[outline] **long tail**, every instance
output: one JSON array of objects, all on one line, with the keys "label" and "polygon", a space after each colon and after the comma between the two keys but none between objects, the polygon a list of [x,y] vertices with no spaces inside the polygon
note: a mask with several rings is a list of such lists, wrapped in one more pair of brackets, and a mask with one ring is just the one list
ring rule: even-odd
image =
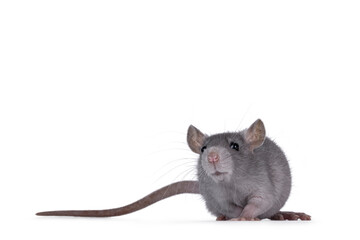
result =
[{"label": "long tail", "polygon": [[63,216],[86,217],[110,217],[123,215],[131,213],[144,208],[152,204],[169,197],[180,194],[185,193],[199,193],[199,186],[197,181],[182,181],[173,183],[153,192],[152,193],[137,201],[128,205],[118,208],[102,210],[72,210],[58,211],[54,211],[40,212],[35,215],[42,216]]}]

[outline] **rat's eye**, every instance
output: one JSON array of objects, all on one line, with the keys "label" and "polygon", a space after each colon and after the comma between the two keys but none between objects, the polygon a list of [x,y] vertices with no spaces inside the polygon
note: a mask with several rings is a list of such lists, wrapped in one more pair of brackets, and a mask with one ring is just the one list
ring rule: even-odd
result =
[{"label": "rat's eye", "polygon": [[231,142],[230,144],[230,148],[235,149],[233,150],[239,151],[239,145],[237,143]]},{"label": "rat's eye", "polygon": [[204,151],[207,147],[208,146],[204,146],[201,148],[201,152],[205,152]]}]

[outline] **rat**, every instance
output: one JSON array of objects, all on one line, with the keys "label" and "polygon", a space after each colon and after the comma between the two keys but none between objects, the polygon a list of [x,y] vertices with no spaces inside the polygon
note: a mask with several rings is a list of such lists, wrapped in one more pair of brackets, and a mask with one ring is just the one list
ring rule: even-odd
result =
[{"label": "rat", "polygon": [[124,215],[134,212],[166,198],[179,194],[186,193],[200,194],[205,201],[207,209],[219,221],[229,220],[236,221],[254,221],[268,218],[272,220],[311,220],[311,216],[307,214],[298,212],[285,212],[280,210],[288,199],[291,189],[291,174],[288,162],[284,153],[278,145],[266,136],[265,127],[262,121],[258,119],[248,128],[238,132],[227,132],[208,136],[193,126],[189,126],[187,134],[187,142],[190,149],[199,155],[197,166],[197,181],[179,181],[166,186],[133,203],[119,208],[100,210],[73,210],[38,212],[37,216],[65,216],[88,217],[110,217]]}]

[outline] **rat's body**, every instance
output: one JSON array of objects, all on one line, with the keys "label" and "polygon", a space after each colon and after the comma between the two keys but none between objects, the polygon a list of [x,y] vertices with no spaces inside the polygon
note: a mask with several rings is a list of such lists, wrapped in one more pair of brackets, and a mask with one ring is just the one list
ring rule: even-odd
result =
[{"label": "rat's body", "polygon": [[[276,144],[267,138],[261,148],[255,149],[252,155],[249,151],[248,160],[240,163],[241,159],[236,159],[233,164],[235,165],[230,181],[215,181],[205,172],[202,161],[199,161],[198,168],[198,176],[201,195],[204,197],[207,207],[215,216],[224,216],[227,218],[239,218],[241,215],[248,218],[267,218],[271,217],[278,212],[285,203],[290,193],[291,185],[291,178],[289,166],[284,154]],[[244,213],[244,209],[251,201],[258,205],[254,213]],[[224,134],[215,137],[224,138],[231,138],[232,134]],[[219,167],[218,172],[226,172],[227,169]],[[214,177],[219,178],[227,177],[219,175]],[[232,154],[229,150],[226,154]],[[247,156],[244,152],[242,157]]]},{"label": "rat's body", "polygon": [[261,120],[257,120],[250,128],[239,132],[218,134],[210,136],[206,136],[193,126],[189,126],[187,138],[188,144],[193,152],[200,154],[197,169],[198,181],[184,181],[171,184],[150,194],[142,199],[131,204],[120,208],[104,210],[72,211],[57,211],[36,213],[42,216],[71,216],[94,217],[106,217],[124,215],[141,209],[165,198],[182,193],[200,193],[204,199],[208,210],[220,220],[254,220],[266,218],[277,220],[294,219],[310,220],[310,216],[302,213],[284,212],[278,212],[289,197],[291,186],[291,176],[289,166],[285,156],[281,149],[272,141],[265,136],[265,129]]}]

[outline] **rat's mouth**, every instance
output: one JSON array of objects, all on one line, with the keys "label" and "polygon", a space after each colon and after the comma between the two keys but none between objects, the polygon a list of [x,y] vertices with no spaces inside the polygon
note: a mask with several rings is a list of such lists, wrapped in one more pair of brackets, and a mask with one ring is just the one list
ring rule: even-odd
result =
[{"label": "rat's mouth", "polygon": [[224,172],[216,171],[212,173],[211,174],[212,178],[217,182],[220,181],[218,182],[226,181],[224,180],[228,179],[228,174],[229,176],[228,172]]},{"label": "rat's mouth", "polygon": [[212,175],[217,176],[219,176],[227,174],[227,172],[223,172],[217,171],[213,173],[212,174]]}]

